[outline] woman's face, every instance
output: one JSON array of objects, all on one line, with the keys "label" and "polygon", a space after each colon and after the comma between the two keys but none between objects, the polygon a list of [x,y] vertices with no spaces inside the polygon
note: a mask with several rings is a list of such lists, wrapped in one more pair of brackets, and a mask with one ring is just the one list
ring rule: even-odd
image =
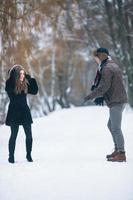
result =
[{"label": "woman's face", "polygon": [[20,70],[20,76],[19,77],[20,81],[24,82],[23,81],[25,77],[25,73],[24,70]]}]

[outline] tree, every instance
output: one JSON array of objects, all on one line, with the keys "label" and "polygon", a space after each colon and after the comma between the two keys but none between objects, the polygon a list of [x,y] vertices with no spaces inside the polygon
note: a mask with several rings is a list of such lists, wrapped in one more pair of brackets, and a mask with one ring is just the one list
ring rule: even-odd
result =
[{"label": "tree", "polygon": [[117,57],[120,62],[121,67],[122,65],[123,73],[126,74],[128,76],[129,90],[129,101],[131,106],[133,106],[133,55],[133,41],[132,39],[133,35],[132,31],[133,27],[133,17],[132,19],[133,11],[133,7],[132,2],[131,0],[125,1],[119,0],[115,0],[111,1],[105,0],[104,3],[105,3],[105,7],[107,18],[107,24],[108,22],[110,36],[112,40],[113,48]]},{"label": "tree", "polygon": [[[29,98],[30,105],[36,117],[37,116],[41,116],[55,110],[58,105],[63,108],[72,106],[70,104],[81,105],[81,99],[89,92],[95,73],[96,68],[92,60],[92,53],[93,49],[102,46],[106,47],[110,49],[111,54],[116,55],[123,70],[123,74],[128,76],[130,103],[133,107],[133,94],[132,90],[133,86],[133,50],[132,29],[133,25],[132,12],[132,4],[131,0],[104,0],[100,1],[96,0],[44,0],[34,0],[30,1],[16,0],[9,0],[5,1],[0,1],[0,57],[0,94],[1,101],[6,103],[2,106],[5,110],[8,99],[4,92],[4,82],[7,77],[9,68],[14,64],[18,63],[24,66],[28,74],[29,73],[37,79],[39,86],[39,94],[35,99]],[[4,113],[0,107],[0,112]]]}]

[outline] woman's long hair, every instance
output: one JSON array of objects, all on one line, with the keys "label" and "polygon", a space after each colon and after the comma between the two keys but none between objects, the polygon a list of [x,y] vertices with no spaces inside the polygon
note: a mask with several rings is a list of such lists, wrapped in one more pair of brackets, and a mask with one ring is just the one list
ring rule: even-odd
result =
[{"label": "woman's long hair", "polygon": [[22,92],[27,93],[28,89],[27,81],[24,77],[24,79],[22,83],[19,79],[19,77],[16,77],[16,81],[15,92],[16,94],[20,94]]}]

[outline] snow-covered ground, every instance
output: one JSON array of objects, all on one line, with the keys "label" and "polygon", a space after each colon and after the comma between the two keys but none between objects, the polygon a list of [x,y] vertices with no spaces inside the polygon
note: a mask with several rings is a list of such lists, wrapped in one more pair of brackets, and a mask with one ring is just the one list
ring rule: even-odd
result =
[{"label": "snow-covered ground", "polygon": [[10,134],[10,128],[5,126],[0,127],[0,200],[133,200],[133,111],[127,108],[123,114],[123,121],[122,126],[125,138],[127,158],[127,162],[121,163],[106,162],[106,154],[111,152],[113,147],[112,139],[106,125],[108,120],[108,107],[93,107],[82,107],[62,110],[54,112],[43,118],[35,119],[32,127],[33,131],[34,144],[33,145],[33,163],[28,163],[25,158],[25,137],[22,126],[20,128],[17,140],[15,158],[17,163],[13,164],[8,163],[8,141]]}]

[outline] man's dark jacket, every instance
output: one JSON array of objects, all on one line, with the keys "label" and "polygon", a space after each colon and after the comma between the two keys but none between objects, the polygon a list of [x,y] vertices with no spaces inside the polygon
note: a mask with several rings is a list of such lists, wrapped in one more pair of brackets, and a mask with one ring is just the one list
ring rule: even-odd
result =
[{"label": "man's dark jacket", "polygon": [[108,106],[109,107],[110,107],[116,104],[122,103],[126,103],[127,101],[127,96],[123,81],[122,73],[121,70],[116,63],[112,60],[108,60],[106,64],[103,68],[101,74],[101,79],[98,87],[87,96],[88,100],[103,96],[105,101]]}]

